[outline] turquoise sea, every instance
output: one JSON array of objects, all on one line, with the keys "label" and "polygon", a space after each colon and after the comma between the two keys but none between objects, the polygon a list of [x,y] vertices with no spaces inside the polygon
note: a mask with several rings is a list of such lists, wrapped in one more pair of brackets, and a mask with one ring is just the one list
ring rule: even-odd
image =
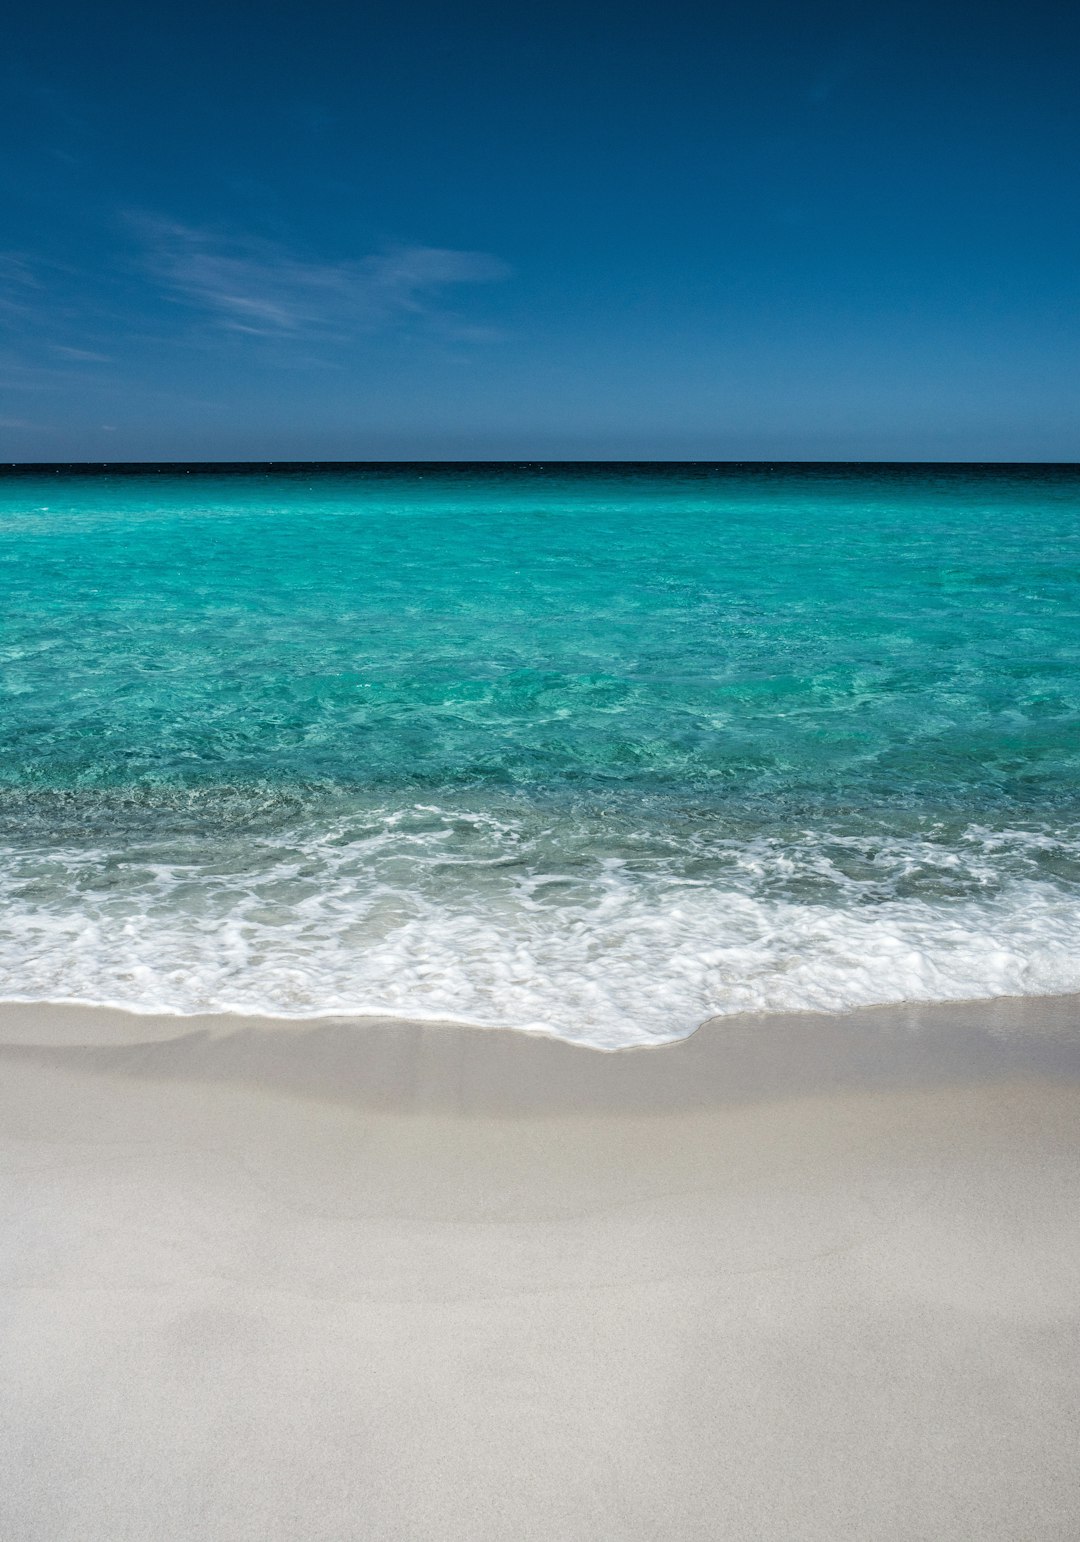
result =
[{"label": "turquoise sea", "polygon": [[533,465],[13,468],[0,475],[0,997],[121,1004],[184,1013],[225,1007],[303,1016],[342,1010],[533,1027],[604,1046],[681,1037],[714,1013],[1080,990],[1080,469],[1072,467],[599,465]]}]

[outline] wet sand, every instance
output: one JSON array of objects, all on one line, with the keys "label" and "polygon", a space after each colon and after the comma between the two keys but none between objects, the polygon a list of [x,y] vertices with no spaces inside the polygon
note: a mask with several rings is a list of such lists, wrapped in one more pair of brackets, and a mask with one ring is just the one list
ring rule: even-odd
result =
[{"label": "wet sand", "polygon": [[0,1006],[0,1535],[24,1542],[293,1539],[752,1539],[1075,1538],[1080,1532],[1080,1001],[1051,999],[718,1021],[680,1044],[606,1054],[520,1033],[392,1023],[151,1018],[95,1009]]}]

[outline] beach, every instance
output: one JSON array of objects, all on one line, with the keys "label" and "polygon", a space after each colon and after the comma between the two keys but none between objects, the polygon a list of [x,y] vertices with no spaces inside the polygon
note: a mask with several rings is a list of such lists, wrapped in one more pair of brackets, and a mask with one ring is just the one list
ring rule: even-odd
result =
[{"label": "beach", "polygon": [[499,463],[25,466],[0,479],[6,613],[0,774],[0,1540],[19,1542],[408,1542],[1076,1539],[1080,1386],[1080,570],[1075,561],[1080,480],[1073,466]]},{"label": "beach", "polygon": [[108,1539],[585,1538],[1075,1538],[1080,1518],[1075,1479],[1080,1348],[1080,1004],[1075,996],[719,1019],[674,1045],[603,1052],[520,1032],[374,1020],[145,1017],[104,1009],[11,1004],[0,1008],[0,1160],[2,1164],[0,1534],[23,1542]]},{"label": "beach", "polygon": [[202,5],[140,7],[19,7],[6,19],[0,325],[0,1542],[1080,1542],[1080,399],[1075,142],[1077,7]]}]

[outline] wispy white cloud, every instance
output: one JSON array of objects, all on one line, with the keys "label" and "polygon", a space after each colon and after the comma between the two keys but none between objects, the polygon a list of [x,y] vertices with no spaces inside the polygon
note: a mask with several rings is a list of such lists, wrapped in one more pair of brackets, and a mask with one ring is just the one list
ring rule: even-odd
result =
[{"label": "wispy white cloud", "polygon": [[59,367],[44,365],[28,360],[16,349],[0,349],[0,389],[19,391],[46,391],[62,385],[75,378],[75,372]]},{"label": "wispy white cloud", "polygon": [[0,252],[0,314],[7,315],[9,319],[30,314],[36,301],[41,285],[33,266],[25,253]]},{"label": "wispy white cloud", "polygon": [[0,430],[15,431],[38,430],[46,426],[32,421],[20,418],[0,417]]},{"label": "wispy white cloud", "polygon": [[300,256],[280,245],[254,237],[233,237],[167,220],[140,218],[134,221],[143,243],[145,271],[167,292],[229,331],[270,338],[341,339],[415,319],[439,325],[446,321],[457,336],[456,320],[446,307],[445,294],[451,287],[489,282],[505,277],[509,270],[500,260],[485,253],[424,246],[400,246],[352,260],[320,261]]},{"label": "wispy white cloud", "polygon": [[[97,338],[86,330],[102,320],[99,305],[89,302],[85,293],[86,273],[42,253],[0,252],[0,336],[8,349],[17,347],[29,352],[40,369],[50,357],[72,362],[113,362],[96,348],[83,347],[83,343],[96,343]],[[0,355],[0,366],[10,362],[10,355]]]},{"label": "wispy white cloud", "polygon": [[51,344],[51,351],[72,362],[97,363],[113,363],[112,358],[108,355],[85,349],[59,344]]}]

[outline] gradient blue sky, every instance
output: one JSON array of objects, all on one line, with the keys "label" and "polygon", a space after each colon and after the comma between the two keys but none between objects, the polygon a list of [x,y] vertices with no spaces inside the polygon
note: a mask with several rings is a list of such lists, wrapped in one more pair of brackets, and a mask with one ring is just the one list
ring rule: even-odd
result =
[{"label": "gradient blue sky", "polygon": [[1079,459],[1080,449],[1080,10],[1073,5],[597,4],[180,4],[163,7],[106,3],[28,7],[5,25],[0,163],[0,460],[495,458]]}]

